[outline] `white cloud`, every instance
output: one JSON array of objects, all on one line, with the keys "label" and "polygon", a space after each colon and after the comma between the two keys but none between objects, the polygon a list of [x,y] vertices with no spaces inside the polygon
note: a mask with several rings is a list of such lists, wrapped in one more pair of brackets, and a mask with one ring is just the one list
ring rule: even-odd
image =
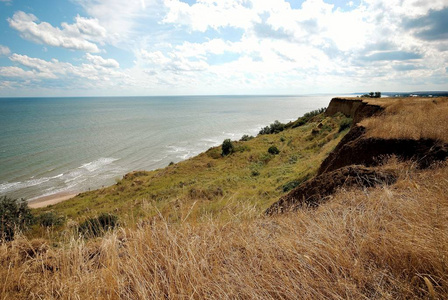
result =
[{"label": "white cloud", "polygon": [[162,9],[157,0],[146,1],[144,0],[129,0],[125,1],[119,0],[72,0],[81,5],[88,14],[98,20],[103,27],[107,29],[108,34],[106,38],[107,42],[115,45],[120,43],[127,44],[135,37],[142,38],[142,37],[139,27],[143,27],[151,19],[157,17]]},{"label": "white cloud", "polygon": [[18,67],[12,66],[9,66],[5,67],[0,67],[0,75],[1,77],[12,78],[16,77],[19,78],[36,78],[41,77],[43,76],[39,76],[36,72],[23,70],[23,69]]},{"label": "white cloud", "polygon": [[[432,22],[420,27],[418,20],[429,17],[428,12],[442,9],[448,5],[445,0],[424,1],[418,0],[375,0],[351,1],[340,7],[325,0],[304,0],[300,7],[294,8],[286,0],[198,0],[192,5],[183,0],[72,0],[82,6],[90,18],[76,16],[72,24],[63,23],[58,27],[37,20],[36,16],[19,12],[9,20],[25,38],[45,44],[62,46],[65,37],[75,44],[74,40],[90,44],[78,47],[87,52],[78,65],[56,60],[48,61],[17,54],[10,55],[14,68],[1,70],[16,80],[21,77],[13,74],[22,74],[26,80],[60,80],[63,87],[76,86],[94,89],[106,87],[121,94],[125,84],[135,93],[145,94],[202,93],[249,93],[270,92],[301,93],[350,91],[391,88],[395,82],[399,90],[418,89],[422,87],[446,89],[446,77],[448,61],[448,41],[443,39],[424,40],[417,35],[432,28]],[[107,59],[93,53],[106,43],[133,53],[133,67],[122,69],[130,63],[110,53],[122,55],[123,51],[110,51]],[[407,19],[414,22],[406,28]]]},{"label": "white cloud", "polygon": [[77,16],[74,24],[61,23],[62,29],[53,26],[46,22],[42,22],[38,23],[38,18],[32,14],[28,14],[24,12],[19,11],[14,14],[12,18],[8,18],[9,25],[18,31],[23,38],[42,44],[76,50],[80,50],[88,52],[99,52],[99,48],[91,41],[100,41],[105,37],[106,33],[105,29],[94,19],[88,19]]},{"label": "white cloud", "polygon": [[3,55],[9,55],[10,53],[10,49],[6,46],[0,45],[0,56]]},{"label": "white cloud", "polygon": [[247,28],[255,21],[260,20],[258,14],[247,6],[247,2],[243,0],[199,0],[191,6],[184,2],[177,0],[165,0],[164,3],[169,10],[169,11],[163,20],[164,23],[179,24],[188,26],[193,30],[204,32],[209,28],[217,29],[223,27]]},{"label": "white cloud", "polygon": [[112,59],[104,59],[103,57],[95,55],[92,55],[88,53],[86,55],[87,60],[91,62],[92,64],[103,67],[108,68],[119,68],[119,64],[116,60]]},{"label": "white cloud", "polygon": [[28,80],[32,82],[40,82],[43,80],[49,80],[55,82],[59,82],[65,89],[70,88],[93,88],[97,89],[126,86],[131,83],[129,75],[121,71],[116,70],[118,63],[112,59],[105,59],[99,56],[87,54],[86,58],[89,63],[83,63],[78,66],[65,62],[63,62],[53,59],[49,61],[37,58],[30,57],[26,55],[14,54],[9,57],[11,61],[21,66],[1,67],[0,77],[7,78],[14,78],[19,81]]}]

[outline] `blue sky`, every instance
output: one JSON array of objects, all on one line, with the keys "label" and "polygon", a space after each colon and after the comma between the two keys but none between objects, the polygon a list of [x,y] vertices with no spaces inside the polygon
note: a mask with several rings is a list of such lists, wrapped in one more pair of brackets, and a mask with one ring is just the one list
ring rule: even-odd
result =
[{"label": "blue sky", "polygon": [[399,91],[448,90],[448,2],[444,0],[423,1],[419,0],[308,0],[300,1],[288,0],[67,0],[0,0],[0,96],[109,96],[134,95],[245,94],[286,94],[341,93],[372,91]]}]

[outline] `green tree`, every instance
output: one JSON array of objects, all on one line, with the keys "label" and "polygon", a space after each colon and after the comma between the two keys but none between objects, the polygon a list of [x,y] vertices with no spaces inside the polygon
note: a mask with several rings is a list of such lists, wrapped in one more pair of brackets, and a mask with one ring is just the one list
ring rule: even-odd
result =
[{"label": "green tree", "polygon": [[223,141],[222,148],[222,156],[226,156],[234,152],[234,147],[230,139],[227,139]]},{"label": "green tree", "polygon": [[0,241],[10,241],[14,239],[14,237],[18,230],[24,230],[33,223],[34,219],[28,206],[28,203],[23,199],[19,200],[10,198],[6,196],[0,197]]}]

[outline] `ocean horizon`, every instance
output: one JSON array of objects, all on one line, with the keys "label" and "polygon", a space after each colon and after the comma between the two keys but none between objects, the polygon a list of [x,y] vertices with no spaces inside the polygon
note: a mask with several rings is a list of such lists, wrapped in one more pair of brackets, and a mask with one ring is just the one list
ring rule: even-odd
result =
[{"label": "ocean horizon", "polygon": [[245,134],[256,136],[261,128],[277,120],[284,123],[297,119],[305,113],[326,106],[335,95],[277,96],[267,95],[263,96],[162,96],[140,97],[68,97],[0,98],[0,195],[30,200],[63,193],[77,193],[110,185],[127,173],[136,170],[153,170],[167,166],[171,162],[182,161],[221,144],[224,139],[238,140]]}]

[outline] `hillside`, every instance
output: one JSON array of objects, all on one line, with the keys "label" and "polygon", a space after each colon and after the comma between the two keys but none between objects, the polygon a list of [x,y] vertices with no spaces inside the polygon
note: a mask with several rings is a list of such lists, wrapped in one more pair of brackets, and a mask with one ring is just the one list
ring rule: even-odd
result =
[{"label": "hillside", "polygon": [[[348,130],[348,127],[340,132],[340,123],[351,121],[340,114],[333,117],[327,117],[316,112],[307,123],[297,124],[297,121],[286,124],[286,129],[276,134],[264,134],[245,141],[233,141],[234,151],[231,155],[221,156],[221,146],[212,148],[201,154],[185,161],[152,171],[137,171],[127,174],[113,186],[80,194],[74,198],[46,208],[36,210],[36,214],[52,211],[56,211],[74,221],[79,222],[88,217],[103,213],[111,213],[118,216],[122,222],[131,225],[161,214],[171,222],[183,220],[178,212],[191,207],[190,218],[197,220],[218,217],[222,219],[232,217],[243,206],[252,207],[254,212],[253,217],[262,214],[264,210],[286,192],[314,175],[323,159],[329,154]],[[272,146],[278,147],[279,154],[269,154],[268,149]]]},{"label": "hillside", "polygon": [[[0,245],[0,276],[5,279],[0,286],[1,298],[160,299],[348,299],[399,299],[420,298],[443,299],[448,297],[448,166],[446,161],[448,145],[448,98],[358,99],[333,99],[326,113],[302,118],[290,123],[279,133],[260,135],[248,141],[234,142],[234,153],[223,157],[219,146],[188,160],[156,171],[138,171],[128,174],[114,186],[81,194],[73,199],[34,212],[36,216],[51,212],[68,217],[64,225],[45,229],[35,226],[28,235]],[[87,239],[77,236],[78,222],[102,212],[112,213],[118,217],[122,226],[100,237]],[[278,147],[279,154],[269,154],[267,150],[272,146]],[[349,116],[357,122],[349,130]]]}]

